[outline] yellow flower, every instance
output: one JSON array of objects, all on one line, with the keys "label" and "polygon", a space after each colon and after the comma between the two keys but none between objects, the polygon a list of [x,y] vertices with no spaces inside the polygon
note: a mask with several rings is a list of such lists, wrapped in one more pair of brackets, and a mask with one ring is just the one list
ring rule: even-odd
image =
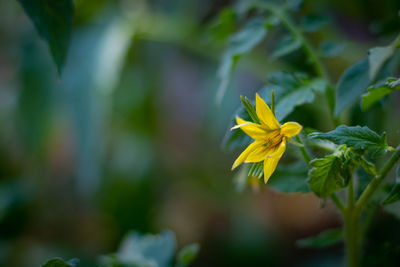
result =
[{"label": "yellow flower", "polygon": [[264,180],[266,184],[273,172],[274,172],[279,161],[285,151],[287,138],[293,137],[301,131],[302,127],[301,125],[295,122],[287,122],[281,126],[268,106],[260,96],[256,93],[256,113],[259,119],[260,124],[246,121],[236,116],[236,121],[238,125],[234,126],[231,130],[239,128],[243,130],[248,135],[255,140],[241,153],[232,166],[232,170],[244,162],[247,163],[251,163],[264,161]]}]

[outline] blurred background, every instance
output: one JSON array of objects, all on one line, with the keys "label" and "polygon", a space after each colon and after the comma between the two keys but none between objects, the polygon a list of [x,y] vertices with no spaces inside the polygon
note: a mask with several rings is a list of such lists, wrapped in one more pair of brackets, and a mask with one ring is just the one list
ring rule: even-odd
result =
[{"label": "blurred background", "polygon": [[[273,71],[293,69],[303,59],[299,56],[284,60],[271,60],[268,45],[263,43],[241,60],[221,105],[214,104],[218,82],[216,74],[227,36],[238,28],[226,10],[236,2],[227,0],[170,0],[123,0],[75,1],[74,31],[66,64],[61,77],[57,72],[46,45],[38,36],[32,24],[16,0],[0,2],[0,266],[38,266],[50,257],[80,258],[82,266],[96,266],[98,256],[116,251],[123,236],[131,230],[154,233],[169,229],[175,232],[179,247],[194,242],[201,243],[201,251],[193,266],[341,266],[343,255],[341,244],[328,249],[307,249],[296,247],[295,240],[341,225],[340,218],[330,203],[322,203],[311,194],[281,194],[263,185],[254,185],[241,192],[236,191],[231,164],[241,151],[224,151],[220,145],[232,116],[240,104],[239,94],[254,98],[254,93],[264,85],[267,75]],[[389,43],[400,30],[400,2],[396,0],[331,0],[317,1],[307,0],[299,14],[319,14],[330,20],[324,31],[309,35],[311,42],[326,37],[344,42],[344,50],[339,56],[323,61],[336,80],[345,68],[365,56],[368,48]],[[387,131],[389,144],[396,145],[399,141],[400,99],[398,95],[361,116],[359,105],[354,106],[346,116],[347,123],[366,125],[378,132]],[[397,217],[377,210],[382,214],[372,227],[370,233],[376,244],[370,249],[386,259],[399,259],[400,247]],[[315,115],[323,104],[301,106],[289,119],[325,132],[333,128],[329,121]]]}]

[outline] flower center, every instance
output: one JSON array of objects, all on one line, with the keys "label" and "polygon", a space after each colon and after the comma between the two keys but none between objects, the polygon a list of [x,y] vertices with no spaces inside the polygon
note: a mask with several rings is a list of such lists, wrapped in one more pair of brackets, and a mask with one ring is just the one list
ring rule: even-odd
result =
[{"label": "flower center", "polygon": [[268,137],[264,146],[270,147],[274,147],[278,145],[282,142],[283,135],[281,133],[280,129],[276,130],[274,130]]}]

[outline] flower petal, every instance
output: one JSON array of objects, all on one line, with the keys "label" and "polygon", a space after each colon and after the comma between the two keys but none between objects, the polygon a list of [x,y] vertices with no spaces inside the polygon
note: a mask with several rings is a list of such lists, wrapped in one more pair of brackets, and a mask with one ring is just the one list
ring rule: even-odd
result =
[{"label": "flower petal", "polygon": [[257,94],[256,95],[256,112],[259,119],[261,123],[265,125],[270,129],[279,129],[280,125],[279,123],[270,109],[263,99]]},{"label": "flower petal", "polygon": [[261,125],[254,123],[246,121],[238,117],[236,117],[236,121],[238,125],[237,125],[231,129],[241,128],[247,135],[254,139],[265,139],[268,133],[267,132]]},{"label": "flower petal", "polygon": [[266,158],[264,161],[264,182],[267,183],[270,177],[273,173],[274,172],[279,161],[281,157],[275,157],[271,158]]},{"label": "flower petal", "polygon": [[286,139],[285,136],[282,140],[282,141],[275,149],[272,153],[267,156],[267,158],[281,158],[284,153],[286,149]]},{"label": "flower petal", "polygon": [[247,147],[239,156],[235,161],[232,167],[232,171],[234,169],[245,161],[248,156],[252,151],[262,144],[262,142],[260,141],[255,141]]},{"label": "flower petal", "polygon": [[246,163],[257,162],[263,161],[269,154],[274,153],[275,149],[264,145],[266,144],[264,143],[260,143],[260,145],[253,150],[248,156],[245,161]]},{"label": "flower petal", "polygon": [[287,122],[281,126],[281,132],[284,136],[288,137],[292,137],[296,135],[302,130],[302,126],[299,124],[295,122]]}]

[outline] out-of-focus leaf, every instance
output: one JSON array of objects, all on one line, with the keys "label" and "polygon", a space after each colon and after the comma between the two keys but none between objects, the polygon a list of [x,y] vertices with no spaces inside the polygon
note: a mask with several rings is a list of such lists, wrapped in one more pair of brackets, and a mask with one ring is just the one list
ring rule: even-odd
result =
[{"label": "out-of-focus leaf", "polygon": [[315,32],[321,29],[325,26],[327,25],[328,21],[327,17],[321,15],[313,14],[314,15],[309,15],[303,18],[301,22],[301,26],[304,31],[307,32]]},{"label": "out-of-focus leaf", "polygon": [[319,47],[319,52],[320,56],[325,57],[334,57],[338,55],[344,50],[345,46],[345,44],[343,43],[339,43],[332,41],[325,41],[321,43]]},{"label": "out-of-focus leaf", "polygon": [[217,74],[220,81],[220,84],[217,93],[216,102],[220,103],[229,84],[230,79],[233,71],[238,60],[243,54],[247,53],[263,40],[267,33],[267,29],[265,26],[265,19],[257,17],[252,19],[248,21],[244,27],[238,32],[232,36],[229,43],[228,48],[224,54]]},{"label": "out-of-focus leaf", "polygon": [[388,46],[384,47],[376,47],[369,50],[368,57],[360,61],[346,69],[340,78],[337,86],[336,103],[334,114],[337,117],[343,109],[353,104],[366,89],[370,83],[374,82],[381,72],[385,72],[385,66],[390,65],[390,69],[396,66],[392,64],[389,64],[399,46],[397,45],[398,39],[397,39]]},{"label": "out-of-focus leaf", "polygon": [[400,200],[400,184],[398,183],[397,182],[387,197],[384,201],[383,204],[386,205],[391,204],[399,200]]},{"label": "out-of-focus leaf", "polygon": [[79,192],[86,197],[95,191],[99,183],[100,162],[102,158],[104,130],[109,119],[112,97],[109,97],[119,80],[127,52],[133,39],[133,30],[131,18],[127,18],[121,14],[110,14],[106,16],[102,15],[100,19],[80,31],[77,31],[71,46],[67,63],[64,70],[61,85],[68,108],[71,112],[73,121],[76,126],[77,154],[77,184]]},{"label": "out-of-focus leaf", "polygon": [[316,236],[301,239],[296,242],[297,246],[304,248],[324,248],[343,242],[344,236],[342,227],[337,229],[331,229],[324,231],[320,233]]},{"label": "out-of-focus leaf", "polygon": [[368,51],[369,71],[369,77],[371,81],[373,81],[384,64],[388,59],[392,57],[396,49],[395,49],[394,45],[388,45],[390,46],[381,47],[377,47],[373,48]]},{"label": "out-of-focus leaf", "polygon": [[315,159],[310,162],[311,168],[309,172],[309,184],[311,189],[317,196],[326,198],[341,188],[343,186],[339,180],[341,167],[341,161],[338,155],[333,154],[324,157]]},{"label": "out-of-focus leaf", "polygon": [[337,144],[344,144],[350,147],[357,149],[365,150],[370,152],[374,154],[378,154],[385,150],[389,148],[386,142],[386,137],[385,133],[379,135],[365,126],[364,127],[358,126],[350,126],[341,125],[334,130],[327,133],[320,133],[318,132],[309,134],[309,138],[314,138],[325,139],[333,142]]},{"label": "out-of-focus leaf", "polygon": [[279,164],[276,171],[273,175],[268,182],[268,187],[269,187],[278,192],[285,193],[306,193],[310,192],[310,188],[308,186],[307,181],[307,177],[308,167],[303,161],[299,161],[289,165],[285,165]]},{"label": "out-of-focus leaf", "polygon": [[301,42],[293,37],[294,36],[288,35],[290,36],[285,36],[282,40],[278,42],[271,56],[273,58],[277,58],[282,57],[291,53],[295,51],[301,47]]},{"label": "out-of-focus leaf", "polygon": [[79,261],[80,260],[75,258],[68,261],[65,261],[60,258],[55,258],[50,260],[49,260],[44,264],[40,266],[45,267],[73,267],[77,266],[77,265]]},{"label": "out-of-focus leaf", "polygon": [[396,172],[396,183],[393,187],[391,191],[383,203],[385,205],[391,204],[400,200],[400,163],[397,167]]},{"label": "out-of-focus leaf", "polygon": [[156,235],[146,234],[148,235],[141,235],[135,232],[128,234],[124,239],[118,252],[116,253],[115,258],[118,264],[133,266],[150,267],[169,267],[173,259],[176,248],[176,244],[175,235],[170,231],[164,231]]},{"label": "out-of-focus leaf", "polygon": [[368,86],[370,82],[369,73],[369,66],[368,59],[364,59],[349,67],[342,75],[339,80],[336,91],[336,104],[334,114],[337,117],[343,109],[353,104],[364,91]]},{"label": "out-of-focus leaf", "polygon": [[288,6],[291,10],[296,11],[300,10],[300,8],[301,8],[303,4],[303,0],[286,0]]},{"label": "out-of-focus leaf", "polygon": [[198,243],[194,243],[186,246],[182,248],[178,254],[177,265],[178,267],[182,267],[186,266],[195,260],[200,250],[200,246]]},{"label": "out-of-focus leaf", "polygon": [[213,37],[217,40],[225,40],[229,35],[233,33],[236,27],[235,21],[236,19],[236,14],[231,8],[227,8],[223,10],[222,10],[219,15],[217,21],[212,25],[210,30]]},{"label": "out-of-focus leaf", "polygon": [[59,75],[60,75],[66,59],[72,30],[73,10],[73,4],[72,0],[18,0],[33,23],[37,31],[42,38],[47,41],[53,58],[56,64]]},{"label": "out-of-focus leaf", "polygon": [[287,116],[298,106],[308,103],[312,103],[314,100],[316,92],[324,92],[327,85],[326,81],[321,78],[317,78],[310,80],[296,74],[282,73],[276,73],[271,76],[272,79],[268,79],[274,84],[265,86],[260,92],[260,94],[267,103],[271,104],[271,91],[274,90],[275,94],[275,114],[278,121],[282,121]]},{"label": "out-of-focus leaf", "polygon": [[363,110],[367,110],[374,105],[374,104],[387,95],[397,90],[400,90],[400,79],[394,78],[388,78],[384,84],[379,85],[375,85],[369,88],[367,93],[362,96],[362,100],[361,104]]},{"label": "out-of-focus leaf", "polygon": [[231,151],[235,149],[244,147],[246,145],[250,144],[251,140],[251,138],[247,135],[240,129],[231,130],[231,129],[235,124],[236,126],[236,116],[238,116],[243,119],[248,121],[252,121],[249,115],[246,111],[243,106],[240,106],[239,108],[232,117],[231,121],[222,142],[222,148]]},{"label": "out-of-focus leaf", "polygon": [[21,55],[20,82],[20,90],[18,98],[18,114],[17,119],[18,131],[21,136],[27,152],[32,153],[37,157],[40,157],[42,152],[46,151],[45,147],[49,132],[49,126],[51,121],[53,93],[52,89],[56,84],[55,75],[55,71],[52,72],[52,63],[45,55],[47,52],[42,43],[34,39],[30,39],[23,45]]}]

